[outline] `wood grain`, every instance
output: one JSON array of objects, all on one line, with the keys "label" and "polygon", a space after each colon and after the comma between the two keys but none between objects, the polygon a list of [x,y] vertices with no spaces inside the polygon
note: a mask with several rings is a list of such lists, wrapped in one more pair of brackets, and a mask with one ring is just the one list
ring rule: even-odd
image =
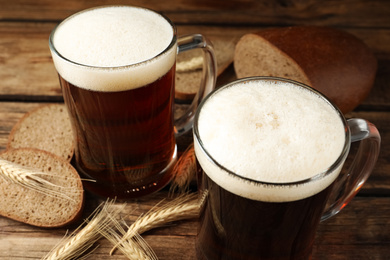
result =
[{"label": "wood grain", "polygon": [[[390,259],[390,95],[390,1],[384,0],[329,0],[325,1],[307,0],[233,0],[229,1],[189,0],[169,0],[165,1],[151,0],[108,0],[86,1],[73,0],[65,1],[43,0],[0,0],[0,151],[5,149],[9,133],[16,122],[27,112],[42,104],[63,101],[57,77],[48,46],[48,38],[52,29],[63,19],[78,11],[95,6],[113,4],[135,5],[153,9],[166,15],[177,25],[179,35],[200,33],[210,38],[220,38],[236,41],[244,34],[270,27],[277,27],[293,25],[312,25],[329,26],[347,31],[362,40],[373,52],[378,60],[378,69],[375,84],[368,98],[354,111],[345,116],[366,118],[377,126],[382,136],[381,152],[374,171],[363,188],[347,207],[334,217],[322,223],[318,229],[312,259]],[[41,229],[0,217],[0,259],[40,259],[60,241],[67,231],[73,231],[78,225],[60,229]],[[194,247],[197,228],[197,220],[189,220],[169,225],[146,233],[144,237],[151,245],[160,259],[196,259]],[[129,202],[122,216],[130,223],[162,199],[167,197],[167,190],[153,195]],[[108,252],[112,246],[103,238],[97,243],[98,247],[89,259],[108,259]],[[231,66],[218,78],[217,87],[235,79],[233,66]],[[84,212],[86,218],[97,206],[101,200],[88,195]],[[179,141],[181,151],[192,141],[190,134]],[[122,255],[117,253],[111,259],[127,259]]]},{"label": "wood grain", "polygon": [[[313,259],[386,259],[390,252],[390,221],[388,217],[390,206],[388,198],[359,198],[354,199],[351,203],[336,216],[320,224],[316,237],[313,253]],[[67,231],[66,229],[46,230],[32,227],[9,220],[0,217],[0,259],[12,259],[16,260],[29,259],[40,259],[63,238]],[[197,222],[192,220],[175,223],[151,231],[144,234],[144,238],[152,247],[160,260],[169,259],[196,259],[194,246],[197,229]],[[164,191],[151,197],[127,204],[122,216],[130,224],[139,215],[145,212],[167,195]],[[101,239],[96,245],[100,246],[93,252],[91,259],[107,259],[112,245],[105,239]],[[117,252],[111,259],[127,259]],[[88,205],[89,212],[94,205]],[[23,238],[28,236],[28,240]]]},{"label": "wood grain", "polygon": [[154,0],[150,1],[146,0],[117,0],[79,1],[75,0],[61,1],[42,0],[38,1],[29,0],[25,1],[21,0],[11,1],[1,0],[0,20],[31,20],[40,21],[44,20],[55,21],[61,20],[74,13],[84,9],[102,5],[124,5],[134,5],[149,8],[165,14],[171,18],[175,23],[183,24],[215,24],[224,26],[228,24],[251,25],[258,25],[258,24],[283,26],[289,24],[304,24],[352,27],[379,27],[389,25],[389,15],[390,4],[387,0],[366,1],[362,0],[348,1],[340,1],[336,0],[322,1],[309,0],[299,1],[289,0],[267,1],[248,0],[214,1],[202,0],[178,1],[170,0],[164,1]]},{"label": "wood grain", "polygon": [[[1,81],[0,100],[25,100],[60,101],[62,98],[56,71],[52,61],[50,51],[48,45],[48,40],[51,30],[55,27],[56,23],[38,23],[0,22],[0,75]],[[387,83],[390,82],[390,28],[388,29],[373,30],[367,29],[353,29],[347,31],[358,37],[370,47],[377,57],[379,62],[377,76],[372,93],[363,103],[365,109],[375,106],[384,109],[390,108],[390,94],[387,90]],[[179,35],[195,33],[200,33],[212,39],[218,38],[238,40],[243,34],[263,29],[261,27],[247,27],[241,28],[231,27],[227,27],[222,30],[218,27],[212,26],[178,26],[178,31]],[[230,73],[234,74],[234,70],[230,70]]]}]

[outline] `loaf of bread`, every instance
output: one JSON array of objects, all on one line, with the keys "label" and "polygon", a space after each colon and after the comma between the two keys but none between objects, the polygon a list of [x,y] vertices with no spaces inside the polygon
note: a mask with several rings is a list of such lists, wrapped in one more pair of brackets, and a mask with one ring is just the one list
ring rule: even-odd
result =
[{"label": "loaf of bread", "polygon": [[[203,60],[202,51],[199,49],[183,52],[178,55],[176,67],[176,75],[175,98],[182,100],[192,100],[198,91],[202,80],[202,72]],[[217,76],[221,75],[223,72],[233,61],[235,46],[234,39],[214,39],[212,42],[217,62]]]},{"label": "loaf of bread", "polygon": [[346,32],[328,27],[310,26],[294,26],[292,27],[266,29],[258,32],[244,35],[238,42],[235,49],[234,66],[237,78],[241,78],[253,76],[273,76],[291,79],[306,84],[320,91],[339,107],[343,113],[350,112],[366,98],[373,86],[377,68],[377,62],[375,56],[363,42],[354,36]]},{"label": "loaf of bread", "polygon": [[[84,193],[81,180],[76,170],[72,167],[70,163],[55,155],[45,151],[29,148],[20,148],[5,151],[0,154],[0,215],[28,224],[40,227],[60,227],[71,223],[77,220],[81,215],[83,207],[84,197]],[[40,192],[27,186],[33,179],[29,175],[34,172],[38,172],[38,176],[56,186],[51,192]],[[15,166],[10,167],[9,162],[14,163]],[[7,160],[6,164],[3,160]]]},{"label": "loaf of bread", "polygon": [[65,105],[61,104],[50,104],[41,106],[25,114],[13,128],[9,136],[7,147],[8,149],[15,148],[35,148],[51,152],[63,158],[68,161],[70,161],[74,152],[74,140],[70,120]]}]

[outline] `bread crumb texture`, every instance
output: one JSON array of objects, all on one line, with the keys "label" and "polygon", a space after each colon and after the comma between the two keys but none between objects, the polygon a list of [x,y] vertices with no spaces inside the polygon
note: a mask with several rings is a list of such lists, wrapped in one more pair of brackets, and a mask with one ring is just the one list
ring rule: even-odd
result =
[{"label": "bread crumb texture", "polygon": [[23,116],[13,128],[10,134],[8,142],[8,148],[35,148],[51,152],[63,158],[68,161],[70,161],[74,152],[74,138],[68,113],[64,104],[52,104],[41,106]]},{"label": "bread crumb texture", "polygon": [[[200,49],[197,49],[179,53],[178,58],[177,56],[175,91],[175,98],[182,100],[190,100],[194,98],[199,89],[200,85],[202,82],[203,54]],[[221,75],[229,66],[233,62],[236,39],[211,39],[217,63],[217,76]]]},{"label": "bread crumb texture", "polygon": [[8,150],[0,154],[1,158],[18,164],[25,167],[30,167],[35,170],[43,172],[42,178],[60,187],[58,190],[65,193],[68,198],[56,195],[50,195],[38,192],[9,181],[4,176],[0,175],[0,195],[2,198],[0,201],[0,215],[22,222],[32,225],[42,227],[59,227],[70,223],[77,219],[81,214],[84,198],[84,193],[81,180],[76,170],[65,160],[48,152],[29,148],[21,148]]},{"label": "bread crumb texture", "polygon": [[282,51],[271,44],[265,39],[254,34],[247,34],[242,37],[237,46],[235,56],[235,70],[238,78],[241,78],[255,76],[267,76],[282,77],[294,80],[309,85],[310,82],[297,63]]}]

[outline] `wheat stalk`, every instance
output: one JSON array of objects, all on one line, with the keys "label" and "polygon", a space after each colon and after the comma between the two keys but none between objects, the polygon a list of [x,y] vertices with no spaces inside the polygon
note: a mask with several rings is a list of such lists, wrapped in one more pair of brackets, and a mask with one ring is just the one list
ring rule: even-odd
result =
[{"label": "wheat stalk", "polygon": [[114,224],[115,229],[109,226],[108,226],[100,231],[104,237],[106,237],[112,244],[116,245],[119,250],[129,259],[140,260],[156,260],[158,259],[151,247],[147,243],[137,232],[132,238],[123,240],[122,241],[122,237],[126,234],[125,230],[119,222],[119,221],[112,217],[112,221]]},{"label": "wheat stalk", "polygon": [[[80,257],[90,248],[91,248],[94,243],[101,238],[101,234],[100,230],[107,228],[111,223],[112,218],[118,215],[125,205],[121,207],[115,209],[113,206],[114,201],[107,201],[104,203],[100,204],[87,220],[68,237],[64,239],[46,256],[41,260],[62,260],[81,259]],[[81,226],[86,225],[83,227]]]},{"label": "wheat stalk", "polygon": [[[0,175],[4,177],[4,179],[10,182],[43,194],[55,197],[57,196],[69,200],[76,201],[60,190],[69,189],[74,189],[71,187],[67,188],[53,183],[41,177],[45,176],[59,178],[60,175],[49,174],[29,167],[22,166],[18,164],[2,159],[0,159]],[[75,192],[82,192],[82,190],[75,190]]]},{"label": "wheat stalk", "polygon": [[183,195],[167,203],[163,206],[159,206],[162,202],[159,203],[148,212],[144,215],[139,217],[128,229],[126,233],[118,243],[114,246],[110,252],[111,256],[116,249],[124,241],[131,239],[136,233],[141,234],[151,229],[159,227],[170,222],[182,220],[187,219],[197,218],[204,201],[204,194],[201,200],[199,200],[197,194],[186,194],[188,195]]}]

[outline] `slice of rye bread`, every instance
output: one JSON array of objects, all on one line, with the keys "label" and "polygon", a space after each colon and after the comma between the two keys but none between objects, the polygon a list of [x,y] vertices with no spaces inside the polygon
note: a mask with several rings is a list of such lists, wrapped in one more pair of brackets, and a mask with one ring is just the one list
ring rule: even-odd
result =
[{"label": "slice of rye bread", "polygon": [[[195,96],[200,86],[202,78],[202,72],[203,60],[202,51],[199,49],[183,52],[178,55],[176,69],[175,97],[180,100],[192,100]],[[231,39],[216,39],[211,39],[213,45],[217,63],[217,76],[221,75],[226,68],[233,62],[235,46],[235,41]]]},{"label": "slice of rye bread", "polygon": [[5,152],[0,153],[0,158],[15,163],[24,167],[28,167],[47,174],[40,177],[56,185],[65,187],[57,190],[62,192],[69,198],[65,198],[57,195],[49,195],[46,193],[42,193],[9,181],[0,172],[0,215],[25,223],[36,226],[49,228],[65,226],[81,218],[84,201],[84,192],[81,180],[77,172],[71,165],[71,164],[60,157],[48,152],[31,148],[20,148],[3,151]]},{"label": "slice of rye bread", "polygon": [[320,91],[336,104],[343,113],[350,112],[367,97],[374,84],[377,67],[377,61],[374,55],[362,41],[347,32],[327,27],[311,26],[295,26],[290,27],[266,29],[258,32],[244,35],[238,42],[235,49],[234,66],[237,78],[242,78],[254,76],[273,76],[291,79],[306,84]]},{"label": "slice of rye bread", "polygon": [[70,120],[66,108],[64,104],[52,104],[41,106],[25,114],[13,128],[9,136],[7,147],[7,149],[16,148],[35,148],[47,151],[55,154],[63,158],[68,161],[70,161],[74,152],[74,140]]}]

